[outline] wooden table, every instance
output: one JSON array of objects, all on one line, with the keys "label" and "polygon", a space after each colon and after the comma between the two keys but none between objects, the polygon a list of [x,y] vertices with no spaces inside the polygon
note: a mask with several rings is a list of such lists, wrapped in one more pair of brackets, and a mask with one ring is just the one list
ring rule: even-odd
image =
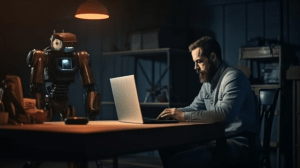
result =
[{"label": "wooden table", "polygon": [[23,125],[14,126],[12,125],[0,125],[0,142],[2,145],[0,156],[4,157],[26,159],[30,159],[34,158],[39,159],[57,161],[75,161],[86,162],[90,160],[105,158],[120,155],[153,150],[165,147],[180,145],[216,139],[220,138],[224,136],[224,127],[218,124],[188,123],[185,122],[172,124],[141,124],[123,123],[116,121],[91,121],[86,125],[66,125],[62,122],[48,122],[43,124]]}]

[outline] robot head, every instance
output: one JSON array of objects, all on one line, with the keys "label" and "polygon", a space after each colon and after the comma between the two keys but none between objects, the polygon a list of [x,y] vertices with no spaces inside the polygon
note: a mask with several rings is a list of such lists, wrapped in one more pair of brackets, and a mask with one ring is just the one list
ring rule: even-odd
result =
[{"label": "robot head", "polygon": [[73,52],[77,44],[77,40],[76,35],[75,35],[71,33],[55,33],[51,36],[50,40],[51,44],[51,48],[53,51],[60,52]]}]

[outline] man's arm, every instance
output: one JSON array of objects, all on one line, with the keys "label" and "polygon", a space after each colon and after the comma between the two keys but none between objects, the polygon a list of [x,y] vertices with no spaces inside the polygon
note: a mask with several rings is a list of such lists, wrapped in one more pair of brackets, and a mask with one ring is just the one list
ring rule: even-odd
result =
[{"label": "man's arm", "polygon": [[205,89],[206,88],[202,86],[200,91],[198,95],[195,98],[191,105],[183,108],[168,108],[163,111],[157,118],[157,119],[166,118],[170,117],[171,118],[175,119],[179,121],[185,121],[184,113],[188,113],[192,111],[205,110],[206,110],[205,104],[203,98],[203,93]]},{"label": "man's arm", "polygon": [[195,98],[194,100],[189,106],[181,108],[177,108],[177,109],[182,111],[185,112],[197,111],[202,110],[206,110],[206,107],[204,102],[204,98],[203,96],[205,92],[205,84],[203,84],[199,93]]},{"label": "man's arm", "polygon": [[228,72],[224,78],[220,87],[219,93],[221,93],[221,97],[217,97],[220,102],[220,104],[219,105],[214,107],[214,109],[208,110],[195,110],[187,112],[184,113],[184,119],[188,121],[211,122],[216,122],[225,121],[228,123],[233,122],[236,116],[236,115],[240,110],[243,104],[245,99],[248,95],[251,88],[249,81],[239,72],[235,71],[230,71],[232,72]]}]

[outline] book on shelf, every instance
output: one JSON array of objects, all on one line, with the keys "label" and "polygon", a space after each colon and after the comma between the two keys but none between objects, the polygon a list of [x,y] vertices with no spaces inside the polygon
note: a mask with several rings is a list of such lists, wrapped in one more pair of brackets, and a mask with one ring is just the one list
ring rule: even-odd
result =
[{"label": "book on shelf", "polygon": [[266,63],[263,69],[262,68],[263,82],[265,84],[270,84],[279,83],[279,63]]}]

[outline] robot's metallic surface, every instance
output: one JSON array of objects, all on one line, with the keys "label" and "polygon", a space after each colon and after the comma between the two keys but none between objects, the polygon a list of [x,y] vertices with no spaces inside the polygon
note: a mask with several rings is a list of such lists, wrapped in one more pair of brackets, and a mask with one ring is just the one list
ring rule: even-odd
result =
[{"label": "robot's metallic surface", "polygon": [[77,39],[75,35],[71,33],[54,33],[50,39],[51,45],[43,50],[35,50],[30,51],[27,57],[27,62],[31,70],[31,96],[37,100],[36,105],[38,109],[46,109],[49,113],[49,120],[59,120],[71,116],[76,116],[76,111],[74,107],[68,104],[68,89],[70,84],[74,82],[77,71],[80,71],[82,84],[87,93],[86,100],[86,113],[90,120],[94,120],[96,116],[100,111],[100,94],[94,91],[94,86],[95,84],[90,65],[89,54],[84,51],[74,52],[77,43]]}]

